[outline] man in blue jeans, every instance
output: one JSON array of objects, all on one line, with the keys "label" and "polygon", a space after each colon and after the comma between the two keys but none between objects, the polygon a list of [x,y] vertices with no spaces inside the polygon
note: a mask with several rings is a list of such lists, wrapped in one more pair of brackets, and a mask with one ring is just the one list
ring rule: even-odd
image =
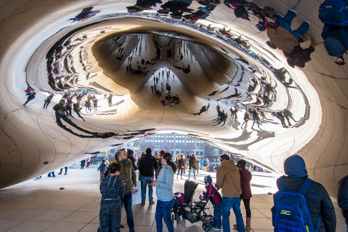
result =
[{"label": "man in blue jeans", "polygon": [[147,186],[149,187],[149,191],[148,195],[149,199],[149,205],[153,205],[154,204],[153,197],[153,188],[150,184],[151,180],[155,179],[154,178],[154,171],[158,169],[158,164],[156,158],[152,155],[152,151],[149,147],[146,150],[146,155],[145,155],[138,161],[138,165],[139,173],[141,176],[141,182],[142,186],[141,191],[142,201],[142,205],[145,205],[146,194],[146,190]]},{"label": "man in blue jeans", "polygon": [[274,26],[268,27],[267,34],[270,39],[267,43],[271,48],[277,48],[287,53],[291,53],[291,52],[298,44],[300,39],[309,29],[310,23],[307,21],[303,22],[297,30],[292,30],[291,25],[292,20],[296,17],[297,13],[295,10],[290,9],[284,17],[280,16],[275,20],[275,24],[271,24]]},{"label": "man in blue jeans", "polygon": [[216,180],[216,185],[217,189],[222,188],[222,222],[223,232],[230,232],[230,220],[229,222],[230,211],[232,207],[236,218],[238,232],[245,232],[243,220],[240,208],[240,196],[242,192],[241,188],[240,177],[239,171],[235,164],[229,157],[226,153],[220,156],[221,164],[217,171]]}]

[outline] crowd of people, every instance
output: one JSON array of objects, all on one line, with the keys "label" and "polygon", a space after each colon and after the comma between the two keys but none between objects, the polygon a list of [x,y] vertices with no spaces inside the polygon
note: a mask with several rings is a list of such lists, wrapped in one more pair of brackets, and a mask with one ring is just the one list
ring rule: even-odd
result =
[{"label": "crowd of people", "polygon": [[[151,149],[147,147],[146,151],[138,161],[136,166],[132,157],[134,152],[127,153],[124,148],[116,152],[114,161],[111,161],[107,170],[103,161],[100,167],[104,166],[105,171],[101,177],[100,190],[102,195],[99,218],[100,224],[100,231],[118,231],[122,228],[121,221],[121,208],[123,202],[126,212],[129,231],[134,231],[134,222],[132,208],[132,191],[137,184],[135,169],[139,169],[139,178],[142,188],[141,192],[142,198],[141,205],[145,206],[146,196],[146,188],[149,187],[148,194],[149,206],[156,204],[155,216],[157,231],[163,231],[163,220],[170,232],[174,231],[171,215],[172,209],[175,203],[173,189],[175,174],[182,176],[183,171],[188,162],[190,172],[195,173],[200,160],[192,154],[185,159],[183,154],[178,155],[174,161],[171,154],[164,151],[153,155]],[[206,190],[199,198],[203,200],[210,200],[214,209],[214,215],[212,229],[217,230],[230,231],[230,213],[232,208],[237,221],[233,226],[238,232],[251,231],[251,212],[250,205],[252,194],[250,184],[253,175],[247,168],[247,163],[244,159],[235,160],[227,154],[222,154],[220,158],[221,166],[217,169],[215,186],[210,175],[204,176],[204,183]],[[280,191],[275,194],[274,205],[272,209],[275,229],[277,232],[277,226],[282,226],[282,220],[278,220],[280,215],[276,212],[285,204],[279,196],[283,194],[292,193],[300,194],[304,187],[304,197],[311,219],[310,226],[320,229],[316,231],[336,231],[336,220],[335,211],[330,197],[324,187],[319,183],[309,179],[304,159],[296,154],[287,158],[284,163],[284,175],[277,180],[277,185]],[[347,221],[347,177],[340,182],[339,197],[339,204],[344,210],[344,214]],[[240,204],[243,199],[246,218],[243,220]],[[153,190],[155,186],[157,201],[155,204],[153,197]],[[207,167],[209,161],[208,159],[203,163],[203,167]],[[159,171],[157,176],[155,171]],[[298,210],[295,205],[294,210]]]}]

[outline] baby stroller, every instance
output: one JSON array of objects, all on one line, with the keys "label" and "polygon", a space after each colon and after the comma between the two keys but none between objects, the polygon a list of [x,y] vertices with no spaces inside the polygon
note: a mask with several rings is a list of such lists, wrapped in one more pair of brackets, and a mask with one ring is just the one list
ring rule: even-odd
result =
[{"label": "baby stroller", "polygon": [[204,231],[210,231],[212,227],[213,223],[213,216],[209,215],[205,212],[206,206],[208,202],[207,200],[193,201],[193,197],[198,184],[192,181],[186,180],[184,186],[184,193],[179,192],[175,193],[174,192],[175,204],[172,210],[172,221],[176,220],[178,225],[180,217],[189,221],[193,223],[200,221],[202,221],[202,227]]}]

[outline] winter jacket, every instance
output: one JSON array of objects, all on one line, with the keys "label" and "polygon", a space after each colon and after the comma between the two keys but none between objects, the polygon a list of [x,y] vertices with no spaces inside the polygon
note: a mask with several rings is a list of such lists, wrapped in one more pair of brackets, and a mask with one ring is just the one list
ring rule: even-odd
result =
[{"label": "winter jacket", "polygon": [[158,170],[158,164],[156,158],[150,154],[147,154],[141,158],[138,163],[138,167],[140,175],[147,177],[153,177],[154,175],[154,171],[157,170]]},{"label": "winter jacket", "polygon": [[245,169],[241,169],[240,174],[241,181],[241,185],[242,193],[240,197],[242,198],[240,199],[248,199],[252,197],[251,189],[250,184],[252,177],[251,173],[247,170]]},{"label": "winter jacket", "polygon": [[127,184],[125,185],[124,194],[129,194],[131,191],[133,185],[136,186],[136,177],[135,172],[132,161],[128,159],[126,160],[117,161],[115,160],[111,161],[110,164],[115,162],[120,164],[122,168],[120,175],[119,175],[122,180],[124,181],[128,180]]},{"label": "winter jacket", "polygon": [[117,175],[113,176],[109,175],[102,180],[100,184],[100,191],[102,195],[101,202],[100,204],[103,205],[112,204],[116,206],[114,207],[121,207],[122,203],[124,199],[124,187],[122,179]]},{"label": "winter jacket", "polygon": [[163,201],[169,201],[173,199],[174,197],[173,191],[174,173],[172,167],[168,165],[164,166],[163,166],[159,174],[156,185],[156,193],[158,200]]},{"label": "winter jacket", "polygon": [[177,168],[180,169],[184,169],[185,168],[185,164],[184,159],[179,158],[177,162]]},{"label": "winter jacket", "polygon": [[197,169],[196,163],[197,165],[196,158],[193,156],[189,156],[189,168],[192,169],[190,168]]},{"label": "winter jacket", "polygon": [[[319,232],[334,232],[336,229],[336,219],[334,207],[330,197],[326,190],[320,183],[313,181],[309,189],[305,195],[305,197],[309,212],[311,216],[314,228],[317,228],[318,221],[320,216],[321,216]],[[301,186],[307,178],[307,172],[304,160],[299,155],[294,155],[287,158],[284,163],[284,170],[287,175],[283,177],[285,187],[286,191],[295,192],[299,190]],[[279,178],[277,181],[278,190],[279,188]]]},{"label": "winter jacket", "polygon": [[338,197],[337,196],[338,204],[341,207],[343,215],[345,219],[345,222],[348,226],[348,175],[347,175],[339,182]]},{"label": "winter jacket", "polygon": [[222,200],[220,194],[216,189],[211,183],[207,188],[206,186],[207,191],[205,192],[203,192],[203,197],[200,199],[206,200],[210,200],[213,205],[220,204]]},{"label": "winter jacket", "polygon": [[101,170],[99,171],[104,173],[106,169],[107,168],[105,163],[101,163],[97,170],[97,171],[99,170]]},{"label": "winter jacket", "polygon": [[225,160],[219,168],[218,167],[216,178],[216,183],[218,187],[218,188],[222,188],[222,193],[223,197],[239,197],[242,193],[239,171],[236,166],[232,160]]},{"label": "winter jacket", "polygon": [[277,27],[279,28],[269,28],[267,31],[267,35],[270,39],[270,42],[274,45],[279,49],[285,52],[289,53],[298,45],[298,41],[297,40],[290,32],[285,29],[281,27]]}]

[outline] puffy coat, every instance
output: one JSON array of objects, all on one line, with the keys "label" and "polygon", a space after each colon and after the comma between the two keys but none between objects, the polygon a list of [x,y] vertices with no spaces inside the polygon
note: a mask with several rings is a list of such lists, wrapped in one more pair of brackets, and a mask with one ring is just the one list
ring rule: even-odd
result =
[{"label": "puffy coat", "polygon": [[[320,183],[313,181],[313,182],[305,196],[309,212],[311,216],[314,228],[317,228],[319,217],[321,214],[321,220],[320,225],[319,232],[334,232],[336,229],[336,219],[334,207],[330,197],[326,190]],[[286,191],[297,192],[303,183],[308,177],[306,168],[304,160],[299,155],[293,155],[286,159],[284,165],[284,170],[287,175],[283,177]],[[279,188],[279,178],[277,181],[278,190]]]}]

